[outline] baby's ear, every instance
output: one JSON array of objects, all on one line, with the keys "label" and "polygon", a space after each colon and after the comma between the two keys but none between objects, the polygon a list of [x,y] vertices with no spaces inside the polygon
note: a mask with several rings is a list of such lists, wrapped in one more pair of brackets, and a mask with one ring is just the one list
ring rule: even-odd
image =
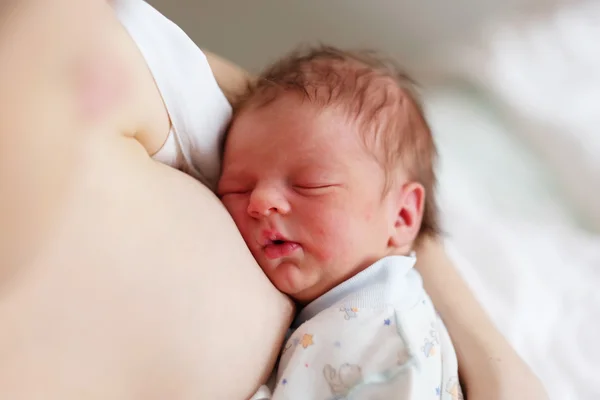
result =
[{"label": "baby's ear", "polygon": [[425,201],[425,189],[421,184],[414,182],[409,182],[400,187],[395,189],[395,192],[389,193],[392,197],[394,214],[391,219],[389,246],[396,249],[400,249],[402,253],[410,251],[420,229],[424,211]]}]

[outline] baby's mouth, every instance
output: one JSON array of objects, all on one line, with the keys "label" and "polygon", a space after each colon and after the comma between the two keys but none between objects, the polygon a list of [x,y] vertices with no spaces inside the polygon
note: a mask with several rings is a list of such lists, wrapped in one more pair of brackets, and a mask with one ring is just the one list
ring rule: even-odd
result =
[{"label": "baby's mouth", "polygon": [[277,231],[273,230],[264,230],[261,234],[262,239],[260,242],[261,246],[264,247],[271,245],[282,245],[289,240],[282,234]]},{"label": "baby's mouth", "polygon": [[291,243],[296,243],[283,238],[278,238],[276,239],[267,239],[264,241],[262,246],[263,248],[281,246]]},{"label": "baby's mouth", "polygon": [[268,240],[263,247],[263,252],[267,258],[273,260],[289,256],[293,254],[296,250],[300,249],[300,245],[298,243],[282,239],[276,239],[274,240]]}]

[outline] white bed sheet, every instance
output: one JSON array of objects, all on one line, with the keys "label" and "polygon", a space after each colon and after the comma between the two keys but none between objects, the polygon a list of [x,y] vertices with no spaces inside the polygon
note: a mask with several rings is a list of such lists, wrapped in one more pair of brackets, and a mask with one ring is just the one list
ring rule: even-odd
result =
[{"label": "white bed sheet", "polygon": [[600,234],[600,74],[600,0],[576,0],[563,2],[562,6],[541,15],[508,19],[492,22],[478,35],[473,35],[473,40],[449,51],[441,65],[447,70],[451,70],[490,94],[515,125],[512,133],[517,134],[548,162],[566,197],[577,208],[581,223]]},{"label": "white bed sheet", "polygon": [[449,248],[462,273],[499,328],[543,381],[552,400],[600,400],[600,238],[579,228],[573,220],[576,214],[561,194],[552,172],[512,134],[510,122],[495,115],[476,93],[450,88],[433,90],[426,95],[428,114],[437,139],[441,157],[439,195]]}]

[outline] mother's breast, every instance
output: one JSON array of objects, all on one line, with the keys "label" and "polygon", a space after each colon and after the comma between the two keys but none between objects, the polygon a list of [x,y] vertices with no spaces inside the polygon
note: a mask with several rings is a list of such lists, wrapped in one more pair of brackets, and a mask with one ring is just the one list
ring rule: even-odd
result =
[{"label": "mother's breast", "polygon": [[91,135],[80,143],[75,162],[54,221],[35,253],[35,257],[4,283],[0,304],[0,325],[4,326],[0,339],[0,394],[13,390],[16,396],[42,388],[29,386],[25,382],[44,381],[45,398],[77,398],[83,389],[101,398],[181,398],[242,399],[269,373],[290,317],[291,305],[270,283],[251,257],[232,221],[220,203],[209,191],[187,176],[151,161],[136,141],[104,135]]},{"label": "mother's breast", "polygon": [[[92,128],[78,117],[65,67],[84,41],[76,35],[87,18],[91,27],[91,9],[84,9],[85,0],[22,0],[9,19],[4,4],[0,9],[0,211],[0,398],[43,398],[52,399],[245,398],[269,371],[292,313],[290,303],[273,288],[251,257],[235,227],[218,200],[204,187],[181,173],[153,162],[138,142],[106,124]],[[67,16],[80,18],[73,24],[64,23]]]}]

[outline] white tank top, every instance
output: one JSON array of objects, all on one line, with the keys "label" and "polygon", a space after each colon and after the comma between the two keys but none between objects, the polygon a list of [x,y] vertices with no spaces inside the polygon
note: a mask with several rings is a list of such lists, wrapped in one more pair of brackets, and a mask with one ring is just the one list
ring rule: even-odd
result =
[{"label": "white tank top", "polygon": [[172,127],[164,146],[152,157],[157,161],[179,169],[199,180],[214,190],[220,171],[220,151],[221,141],[231,117],[232,109],[217,83],[204,54],[196,44],[176,25],[143,0],[114,0],[114,7],[119,19],[136,43],[144,57],[155,80],[167,109]]}]

